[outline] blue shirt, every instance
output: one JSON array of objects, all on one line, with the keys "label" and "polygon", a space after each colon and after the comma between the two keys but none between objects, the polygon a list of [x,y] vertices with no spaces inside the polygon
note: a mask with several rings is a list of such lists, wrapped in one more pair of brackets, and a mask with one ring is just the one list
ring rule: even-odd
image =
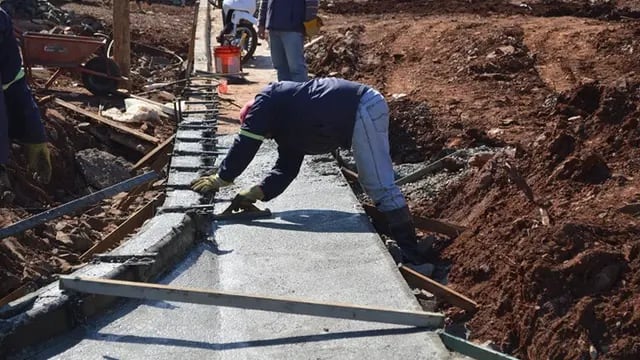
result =
[{"label": "blue shirt", "polygon": [[259,25],[271,30],[304,32],[304,22],[312,19],[317,16],[318,0],[260,0]]},{"label": "blue shirt", "polygon": [[14,34],[12,22],[10,16],[0,7],[0,75],[3,84],[7,84],[14,80],[21,68],[22,64],[22,59],[20,55],[18,44]]},{"label": "blue shirt", "polygon": [[298,174],[304,155],[328,153],[340,147],[350,147],[356,115],[360,98],[368,88],[364,85],[358,83],[336,78],[319,78],[302,83],[285,81],[270,84],[255,97],[255,102],[249,110],[240,131],[219,170],[219,175],[223,180],[232,181],[244,171],[257,152],[264,138],[273,138],[278,145],[278,159],[274,167],[261,184],[266,202],[282,193]]}]

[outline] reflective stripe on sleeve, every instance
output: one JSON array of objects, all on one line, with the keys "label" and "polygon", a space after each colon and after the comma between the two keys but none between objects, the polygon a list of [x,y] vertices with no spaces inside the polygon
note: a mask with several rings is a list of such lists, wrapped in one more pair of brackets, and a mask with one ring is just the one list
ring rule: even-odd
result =
[{"label": "reflective stripe on sleeve", "polygon": [[265,137],[260,135],[255,134],[241,128],[239,134],[250,138],[259,141],[263,141]]},{"label": "reflective stripe on sleeve", "polygon": [[8,89],[11,85],[21,79],[25,76],[25,73],[23,68],[20,68],[19,72],[18,72],[13,80],[6,84],[3,84],[2,86],[2,90],[4,91]]}]

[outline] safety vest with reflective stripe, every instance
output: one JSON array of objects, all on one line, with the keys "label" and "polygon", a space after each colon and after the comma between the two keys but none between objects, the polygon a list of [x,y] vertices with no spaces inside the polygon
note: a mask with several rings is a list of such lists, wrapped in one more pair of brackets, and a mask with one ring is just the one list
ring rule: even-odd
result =
[{"label": "safety vest with reflective stripe", "polygon": [[2,89],[3,91],[7,90],[10,86],[21,79],[25,76],[25,73],[23,68],[20,68],[19,72],[16,75],[13,80],[12,79],[9,83],[3,84],[2,85]]}]

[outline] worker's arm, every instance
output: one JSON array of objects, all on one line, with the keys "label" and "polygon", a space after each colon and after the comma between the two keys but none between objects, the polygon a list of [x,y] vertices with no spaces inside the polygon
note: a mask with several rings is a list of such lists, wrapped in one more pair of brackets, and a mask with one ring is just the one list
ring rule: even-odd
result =
[{"label": "worker's arm", "polygon": [[305,6],[306,4],[305,13],[305,21],[308,21],[313,19],[317,16],[318,8],[318,0],[305,0]]},{"label": "worker's arm", "polygon": [[279,156],[277,161],[270,173],[262,182],[260,186],[265,197],[261,200],[267,201],[276,197],[282,193],[298,175],[304,156],[304,154],[298,151],[288,148],[283,148],[282,146],[278,148]]},{"label": "worker's arm", "polygon": [[222,163],[218,173],[218,176],[225,181],[231,182],[243,172],[253,159],[269,130],[269,126],[273,112],[270,108],[271,105],[268,93],[262,92],[256,96],[255,101],[248,112],[238,135],[235,139],[233,144]]}]

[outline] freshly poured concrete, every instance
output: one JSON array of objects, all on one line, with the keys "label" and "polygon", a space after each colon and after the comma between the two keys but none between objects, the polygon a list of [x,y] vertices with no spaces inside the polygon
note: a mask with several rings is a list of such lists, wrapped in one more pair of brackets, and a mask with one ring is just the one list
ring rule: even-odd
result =
[{"label": "freshly poured concrete", "polygon": [[[358,206],[356,200],[329,157],[307,158],[299,176],[285,193],[273,201],[259,206],[268,206],[274,214],[274,218],[242,223],[228,221],[214,223],[213,238],[197,246],[184,261],[161,282],[177,286],[233,291],[249,294],[292,297],[309,300],[377,306],[405,310],[420,310],[418,304],[396,269],[381,241]],[[435,333],[429,330],[393,325],[170,302],[127,301],[121,308],[93,322],[85,328],[47,344],[36,358],[80,359],[268,359],[397,359],[445,359],[451,356]],[[273,164],[275,152],[274,144],[265,144],[250,167],[232,187],[217,195],[220,199],[229,198],[240,188],[255,184]],[[222,138],[223,143],[230,144],[231,136]],[[218,212],[227,204],[222,203]]]}]

